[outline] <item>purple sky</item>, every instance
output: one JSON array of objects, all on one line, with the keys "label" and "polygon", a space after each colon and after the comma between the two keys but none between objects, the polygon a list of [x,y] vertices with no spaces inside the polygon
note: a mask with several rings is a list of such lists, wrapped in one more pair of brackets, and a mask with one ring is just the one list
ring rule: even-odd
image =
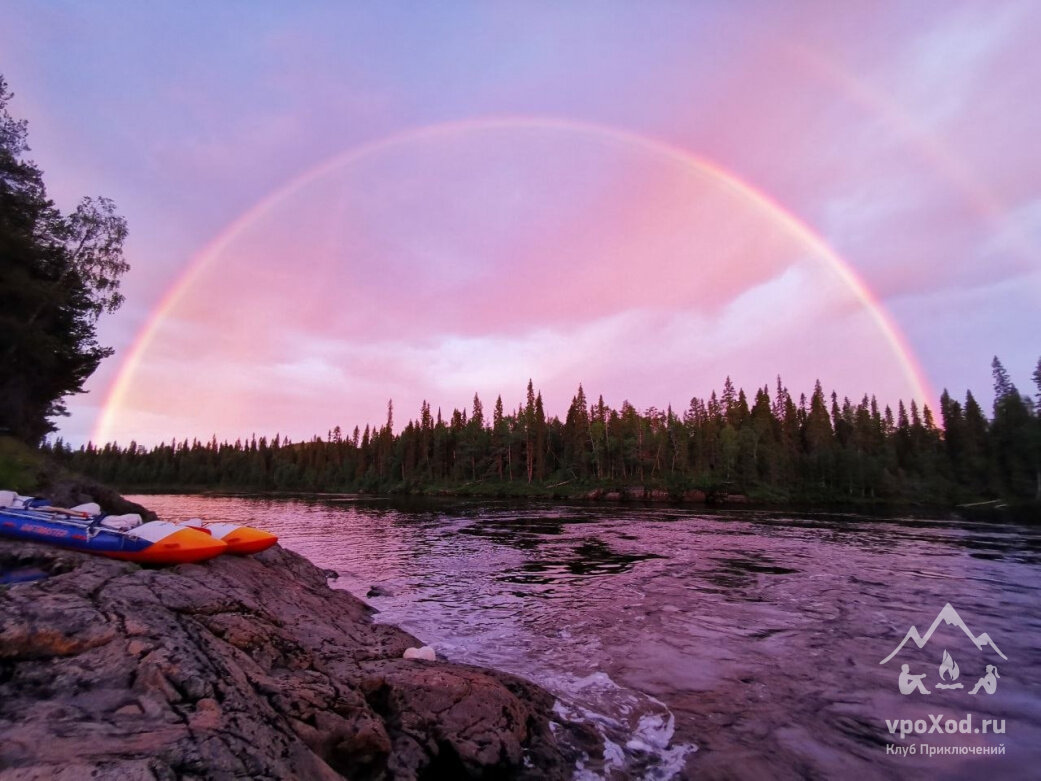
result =
[{"label": "purple sky", "polygon": [[[45,3],[11,0],[0,28],[0,68],[15,93],[10,111],[30,121],[30,143],[52,197],[67,209],[87,193],[111,196],[129,221],[127,305],[99,325],[103,341],[118,349],[71,405],[60,432],[77,445],[96,432],[123,442],[284,432],[296,438],[382,419],[392,396],[399,426],[416,415],[423,397],[447,412],[480,397],[516,408],[530,376],[543,389],[549,412],[562,415],[578,383],[610,404],[685,408],[692,395],[706,395],[729,375],[749,391],[782,375],[792,392],[811,391],[814,378],[856,400],[867,391],[892,404],[917,392],[901,360],[914,360],[931,391],[973,392],[990,405],[990,358],[998,354],[1024,393],[1041,351],[1041,100],[1041,5],[1035,2],[543,3]],[[889,322],[909,348],[901,357],[881,324]],[[879,304],[873,309],[851,279],[859,278]],[[154,321],[143,349],[131,349]]]}]

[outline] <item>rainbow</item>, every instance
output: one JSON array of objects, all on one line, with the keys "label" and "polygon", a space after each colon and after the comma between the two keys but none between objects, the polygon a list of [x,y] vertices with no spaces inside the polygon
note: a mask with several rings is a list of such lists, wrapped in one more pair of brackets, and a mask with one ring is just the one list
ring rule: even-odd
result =
[{"label": "rainbow", "polygon": [[703,176],[759,211],[764,217],[799,241],[824,262],[868,312],[892,350],[916,397],[925,400],[934,398],[930,385],[903,335],[879,300],[851,266],[810,227],[766,193],[753,187],[727,170],[680,147],[629,131],[585,122],[543,117],[491,117],[430,125],[406,130],[351,148],[320,163],[269,194],[232,222],[194,257],[180,278],[170,287],[137,335],[111,386],[92,436],[94,443],[108,441],[135,374],[165,318],[190,291],[202,272],[218,259],[224,250],[253,223],[306,185],[334,171],[358,162],[372,155],[408,145],[470,133],[504,130],[536,130],[587,135],[655,156]]},{"label": "rainbow", "polygon": [[[962,160],[956,156],[940,137],[919,123],[893,99],[880,90],[842,68],[834,61],[807,47],[801,46],[788,46],[786,51],[810,72],[832,87],[846,99],[870,115],[880,118],[901,141],[911,146],[937,175],[959,192],[977,215],[997,226],[1001,218],[1009,210],[978,179]],[[1025,237],[1017,235],[1017,250],[1030,260],[1033,252],[1025,242]]]}]

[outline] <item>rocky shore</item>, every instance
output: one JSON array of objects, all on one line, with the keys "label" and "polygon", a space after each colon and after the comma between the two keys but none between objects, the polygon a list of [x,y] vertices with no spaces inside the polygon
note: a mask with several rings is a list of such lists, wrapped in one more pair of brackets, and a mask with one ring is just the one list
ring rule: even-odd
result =
[{"label": "rocky shore", "polygon": [[558,744],[550,725],[553,697],[531,683],[503,673],[445,662],[402,659],[405,648],[423,644],[401,629],[372,622],[372,609],[349,593],[327,587],[327,573],[279,545],[253,557],[223,556],[202,564],[153,569],[52,547],[0,539],[0,572],[8,583],[0,588],[0,779],[280,779],[569,778],[575,761]]}]

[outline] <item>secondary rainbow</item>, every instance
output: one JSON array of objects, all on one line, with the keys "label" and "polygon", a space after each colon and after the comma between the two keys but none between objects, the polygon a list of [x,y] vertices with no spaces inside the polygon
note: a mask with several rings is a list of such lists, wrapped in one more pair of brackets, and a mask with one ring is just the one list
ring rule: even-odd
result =
[{"label": "secondary rainbow", "polygon": [[767,218],[804,244],[836,274],[868,312],[893,351],[917,399],[930,400],[934,397],[929,384],[902,334],[881,303],[852,267],[809,226],[766,193],[753,187],[727,170],[680,147],[629,131],[590,123],[546,117],[491,117],[430,125],[405,130],[347,150],[308,170],[269,194],[231,223],[194,257],[182,276],[171,286],[138,334],[109,391],[91,439],[97,443],[109,442],[115,421],[137,369],[165,318],[192,287],[199,275],[253,222],[309,183],[327,174],[372,155],[398,147],[461,134],[505,130],[535,130],[588,135],[657,156],[702,175],[756,208]]}]

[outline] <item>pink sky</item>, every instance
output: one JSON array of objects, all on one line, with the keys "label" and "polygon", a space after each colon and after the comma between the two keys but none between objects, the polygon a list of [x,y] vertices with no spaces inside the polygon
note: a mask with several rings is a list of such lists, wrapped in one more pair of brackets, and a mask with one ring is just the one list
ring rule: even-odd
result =
[{"label": "pink sky", "polygon": [[1023,392],[1038,358],[1041,284],[1041,191],[1035,151],[1041,132],[1041,59],[1030,31],[1041,28],[1041,9],[1034,3],[553,4],[351,7],[234,2],[208,8],[109,3],[102,7],[14,2],[0,36],[14,113],[30,120],[30,140],[53,197],[68,208],[81,194],[111,195],[129,220],[127,305],[100,325],[102,339],[118,349],[71,405],[60,433],[76,444],[96,433],[125,442],[283,433],[298,438],[382,420],[390,397],[400,426],[427,400],[436,408],[468,407],[474,393],[516,408],[529,377],[543,390],[550,413],[562,414],[579,383],[609,404],[683,408],[730,377],[750,391],[781,376],[794,393],[811,390],[815,379],[856,401],[866,391],[891,404],[942,389],[990,400],[990,359],[998,353]]}]

